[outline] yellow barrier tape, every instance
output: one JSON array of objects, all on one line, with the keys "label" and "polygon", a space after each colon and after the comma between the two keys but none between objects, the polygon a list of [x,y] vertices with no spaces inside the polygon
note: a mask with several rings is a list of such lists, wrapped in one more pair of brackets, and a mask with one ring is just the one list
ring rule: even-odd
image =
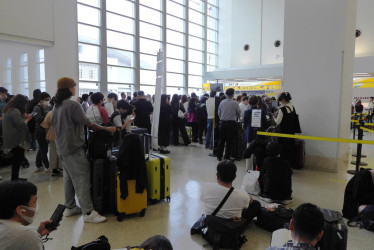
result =
[{"label": "yellow barrier tape", "polygon": [[333,179],[329,179],[330,181],[335,182],[344,183],[348,183],[348,181],[337,180]]},{"label": "yellow barrier tape", "polygon": [[374,123],[365,123],[364,126],[374,126]]},{"label": "yellow barrier tape", "polygon": [[365,144],[374,145],[374,141],[364,140],[343,139],[339,138],[319,137],[311,136],[295,135],[278,133],[262,132],[257,132],[258,135],[271,136],[275,137],[292,138],[296,139],[313,140],[321,141],[340,142],[346,143]]},{"label": "yellow barrier tape", "polygon": [[360,121],[358,120],[351,120],[351,122],[358,123]]},{"label": "yellow barrier tape", "polygon": [[364,131],[371,132],[369,133],[374,133],[374,130],[373,130],[360,126],[360,130],[361,129]]}]

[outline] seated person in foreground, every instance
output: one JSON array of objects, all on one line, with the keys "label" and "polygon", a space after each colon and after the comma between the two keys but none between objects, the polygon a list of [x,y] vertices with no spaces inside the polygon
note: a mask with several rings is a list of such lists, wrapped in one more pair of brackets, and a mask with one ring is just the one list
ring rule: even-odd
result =
[{"label": "seated person in foreground", "polygon": [[318,207],[310,203],[306,203],[299,206],[294,212],[291,220],[290,221],[290,227],[292,239],[285,244],[281,247],[270,247],[265,250],[314,250],[316,245],[323,235],[324,222],[324,218],[322,213]]},{"label": "seated person in foreground", "polygon": [[[202,189],[201,197],[204,207],[204,214],[209,215],[216,209],[232,186],[232,182],[235,180],[237,168],[233,162],[229,160],[223,160],[217,164],[217,183],[206,183]],[[216,216],[228,219],[237,217],[238,218],[248,219],[249,223],[260,212],[261,204],[255,200],[244,190],[240,188],[235,188],[223,206],[219,211]]]},{"label": "seated person in foreground", "polygon": [[94,103],[87,109],[86,114],[87,118],[89,118],[90,122],[93,124],[101,125],[106,124],[109,122],[109,116],[107,110],[102,106],[104,102],[104,96],[102,93],[98,92],[91,95],[91,101]]},{"label": "seated person in foreground", "polygon": [[120,127],[121,131],[125,131],[128,133],[132,132],[131,131],[131,123],[132,119],[136,116],[134,112],[134,106],[130,105],[127,101],[123,100],[120,100],[117,104],[118,111],[115,111],[112,115],[110,119],[111,123],[118,128]]},{"label": "seated person in foreground", "polygon": [[50,223],[50,220],[42,221],[37,229],[29,226],[33,221],[38,210],[37,199],[37,187],[32,183],[24,181],[5,181],[0,183],[0,250],[10,249],[15,250],[21,250],[25,249],[32,250],[38,250],[45,249],[41,237],[52,232],[46,229],[46,224]]},{"label": "seated person in foreground", "polygon": [[270,203],[274,201],[278,201],[284,204],[288,204],[293,201],[291,197],[292,191],[292,171],[289,163],[285,158],[280,158],[281,146],[279,143],[272,142],[266,145],[266,151],[268,156],[264,160],[263,165],[260,174],[260,180],[261,194],[260,199]]}]

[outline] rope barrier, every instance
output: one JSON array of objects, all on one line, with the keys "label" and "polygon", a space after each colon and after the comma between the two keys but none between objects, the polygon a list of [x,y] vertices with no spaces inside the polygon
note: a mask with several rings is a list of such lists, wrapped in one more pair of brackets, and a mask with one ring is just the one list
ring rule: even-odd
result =
[{"label": "rope barrier", "polygon": [[374,133],[374,130],[373,130],[360,126],[360,130],[361,129],[368,132],[373,133]]},{"label": "rope barrier", "polygon": [[374,145],[374,141],[364,140],[344,139],[339,138],[321,137],[310,136],[298,135],[285,134],[281,133],[263,132],[258,131],[257,134],[260,135],[276,137],[290,138],[297,139],[312,140],[321,141],[340,142],[346,143],[365,144]]}]

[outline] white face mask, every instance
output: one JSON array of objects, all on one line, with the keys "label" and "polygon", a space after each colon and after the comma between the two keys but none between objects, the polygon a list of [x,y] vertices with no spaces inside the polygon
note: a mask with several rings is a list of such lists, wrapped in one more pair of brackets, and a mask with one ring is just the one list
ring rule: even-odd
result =
[{"label": "white face mask", "polygon": [[43,105],[46,106],[50,105],[49,104],[49,101],[43,101]]},{"label": "white face mask", "polygon": [[[32,217],[24,215],[21,216],[21,218],[22,218],[30,224],[32,224],[33,221],[38,211],[38,203],[36,207],[32,207],[24,206],[23,207],[28,209],[29,210],[34,212],[34,215]],[[20,211],[24,211],[26,210],[22,210]]]}]

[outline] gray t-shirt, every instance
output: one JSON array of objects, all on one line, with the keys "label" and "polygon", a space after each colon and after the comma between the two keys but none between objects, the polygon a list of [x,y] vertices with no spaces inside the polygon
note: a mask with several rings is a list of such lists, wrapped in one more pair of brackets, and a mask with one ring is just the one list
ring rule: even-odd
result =
[{"label": "gray t-shirt", "polygon": [[63,156],[68,155],[75,152],[83,147],[85,142],[84,134],[84,125],[90,123],[89,119],[86,116],[80,104],[74,101],[68,99],[63,101],[62,105],[55,106],[53,115],[52,120],[52,125],[56,133],[56,145],[58,153]]},{"label": "gray t-shirt", "polygon": [[33,227],[29,226],[25,226],[17,222],[9,220],[0,220],[0,250],[6,250],[10,249],[15,250],[25,250],[23,249],[32,250],[40,250],[44,249],[44,246],[41,237]]},{"label": "gray t-shirt", "polygon": [[240,118],[240,110],[239,105],[236,100],[230,99],[229,98],[222,101],[219,106],[218,113],[219,116],[221,121],[237,121],[238,118]]}]

